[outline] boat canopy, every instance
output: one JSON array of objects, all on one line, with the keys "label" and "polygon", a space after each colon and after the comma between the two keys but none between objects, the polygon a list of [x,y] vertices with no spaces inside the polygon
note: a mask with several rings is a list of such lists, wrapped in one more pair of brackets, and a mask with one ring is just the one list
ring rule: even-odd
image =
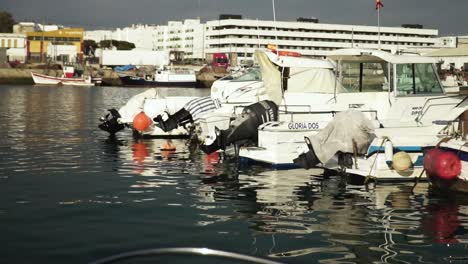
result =
[{"label": "boat canopy", "polygon": [[254,53],[260,67],[265,88],[265,92],[271,100],[278,104],[281,103],[283,92],[286,90],[292,93],[338,93],[346,91],[337,80],[333,70],[333,65],[330,61],[315,59],[295,57],[278,56],[270,51],[258,50]]},{"label": "boat canopy", "polygon": [[277,54],[270,51],[264,51],[267,56],[270,60],[270,61],[278,66],[283,67],[306,68],[313,68],[330,69],[334,69],[333,65],[329,62],[325,60],[318,59],[314,59],[302,57],[279,56]]},{"label": "boat canopy", "polygon": [[340,60],[344,61],[367,62],[386,62],[394,64],[412,64],[435,63],[438,61],[434,58],[421,56],[414,54],[392,54],[388,52],[380,50],[362,49],[340,49],[329,52],[327,58],[338,61]]}]

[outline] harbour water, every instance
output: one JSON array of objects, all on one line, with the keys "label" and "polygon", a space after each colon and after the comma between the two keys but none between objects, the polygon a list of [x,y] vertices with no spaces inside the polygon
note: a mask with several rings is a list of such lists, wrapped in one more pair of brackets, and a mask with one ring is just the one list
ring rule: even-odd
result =
[{"label": "harbour water", "polygon": [[[233,161],[220,161],[220,156],[190,153],[183,139],[172,140],[178,149],[173,152],[160,151],[164,139],[134,139],[128,130],[111,139],[105,132],[97,130],[98,119],[108,108],[121,106],[132,96],[144,90],[139,88],[105,87],[90,87],[0,86],[0,263],[86,263],[115,254],[141,249],[175,247],[205,247],[250,255],[287,263],[468,263],[468,198],[436,196],[430,192],[427,183],[419,183],[412,192],[413,183],[360,186],[347,185],[344,179],[338,176],[323,176],[319,170],[301,170],[275,171],[259,167],[240,167]],[[173,256],[139,259],[127,263],[189,263],[221,263],[205,257],[186,257]],[[161,88],[161,95],[208,95],[208,89]]]}]

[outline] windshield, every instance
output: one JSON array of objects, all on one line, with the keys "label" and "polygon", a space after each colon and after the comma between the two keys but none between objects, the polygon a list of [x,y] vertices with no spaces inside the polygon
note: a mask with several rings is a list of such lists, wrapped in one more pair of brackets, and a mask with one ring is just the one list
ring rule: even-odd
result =
[{"label": "windshield", "polygon": [[422,64],[397,64],[396,67],[397,89],[397,94],[401,96],[408,95],[425,94],[444,93],[438,79],[435,71],[433,65],[428,63]]},{"label": "windshield", "polygon": [[260,81],[262,78],[260,69],[256,67],[257,68],[249,68],[249,69],[237,72],[223,78],[222,79],[222,80],[241,81]]},{"label": "windshield", "polygon": [[387,81],[385,69],[385,64],[370,62],[365,62],[361,63],[357,62],[348,62],[346,61],[341,63],[341,82],[346,92],[356,93],[357,92],[382,92],[388,89],[386,85]]}]

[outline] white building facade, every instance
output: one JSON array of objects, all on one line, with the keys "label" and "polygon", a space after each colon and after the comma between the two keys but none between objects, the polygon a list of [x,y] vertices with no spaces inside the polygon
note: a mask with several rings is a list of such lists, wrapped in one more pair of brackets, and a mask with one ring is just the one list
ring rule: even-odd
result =
[{"label": "white building facade", "polygon": [[[331,51],[337,49],[354,47],[375,49],[379,48],[392,52],[411,49],[417,50],[421,49],[425,50],[440,47],[444,40],[438,39],[438,30],[432,29],[397,27],[380,27],[380,36],[378,27],[374,26],[327,24],[310,22],[278,21],[243,19],[228,19],[214,20],[201,23],[199,19],[187,19],[183,21],[170,21],[165,25],[135,25],[113,31],[87,31],[84,39],[92,39],[97,42],[111,39],[132,42],[138,49],[142,49],[171,52],[171,60],[203,60],[211,57],[213,53],[226,53],[235,55],[240,63],[244,60],[251,60],[256,48],[265,48],[270,44],[278,45],[279,49],[299,52],[304,56],[324,57]],[[445,46],[451,46],[450,39],[445,39]]]},{"label": "white building facade", "polygon": [[204,31],[205,25],[198,19],[187,19],[183,21],[169,21],[167,25],[159,26],[157,34],[157,43],[156,48],[160,51],[169,51],[172,55],[171,59],[180,60],[204,60],[204,38],[205,34]]},{"label": "white building facade", "polygon": [[251,59],[255,49],[260,48],[266,48],[268,44],[276,44],[279,49],[299,52],[305,56],[326,56],[328,52],[336,49],[356,47],[363,48],[378,48],[393,52],[410,47],[430,47],[435,44],[438,30],[434,29],[429,29],[394,27],[380,27],[380,38],[379,36],[379,27],[373,26],[328,24],[306,22],[293,22],[240,19],[212,20],[206,23],[205,42],[205,51],[207,55],[218,52],[227,53],[237,53],[239,60]]},{"label": "white building facade", "polygon": [[26,57],[26,36],[25,34],[7,33],[0,33],[0,48],[6,48],[6,53],[8,61],[17,61],[24,62]]},{"label": "white building facade", "polygon": [[25,48],[26,38],[27,37],[23,34],[0,33],[0,48]]}]

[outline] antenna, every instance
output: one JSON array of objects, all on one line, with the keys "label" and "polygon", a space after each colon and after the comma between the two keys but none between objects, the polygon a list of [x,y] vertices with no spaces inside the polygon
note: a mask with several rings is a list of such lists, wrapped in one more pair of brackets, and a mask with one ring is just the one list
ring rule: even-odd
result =
[{"label": "antenna", "polygon": [[198,19],[201,19],[201,13],[200,4],[200,0],[198,0]]},{"label": "antenna", "polygon": [[278,38],[277,34],[276,19],[275,4],[275,0],[272,0],[273,16],[274,24],[275,34],[276,50],[277,55],[279,55],[279,51]]}]

